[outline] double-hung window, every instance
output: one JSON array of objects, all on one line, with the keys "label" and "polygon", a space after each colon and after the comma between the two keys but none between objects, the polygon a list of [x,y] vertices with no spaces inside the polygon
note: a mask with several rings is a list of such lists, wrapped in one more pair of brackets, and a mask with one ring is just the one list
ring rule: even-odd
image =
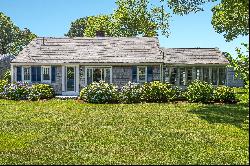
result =
[{"label": "double-hung window", "polygon": [[32,81],[31,80],[31,67],[23,67],[23,81],[28,82]]},{"label": "double-hung window", "polygon": [[51,67],[49,66],[43,66],[42,69],[42,81],[45,82],[50,82],[51,78]]},{"label": "double-hung window", "polygon": [[137,75],[138,78],[137,77],[138,82],[139,83],[143,83],[147,82],[147,67],[145,66],[141,66],[137,68],[138,73],[138,77]]}]

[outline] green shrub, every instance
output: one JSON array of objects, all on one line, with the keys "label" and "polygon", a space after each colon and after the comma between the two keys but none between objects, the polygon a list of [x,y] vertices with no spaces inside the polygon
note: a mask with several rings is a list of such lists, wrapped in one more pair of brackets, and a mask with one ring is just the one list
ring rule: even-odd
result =
[{"label": "green shrub", "polygon": [[236,94],[233,89],[234,88],[232,88],[225,86],[218,86],[214,91],[214,101],[225,102],[235,102],[236,100]]},{"label": "green shrub", "polygon": [[120,102],[123,103],[139,103],[141,102],[142,90],[141,86],[137,83],[133,83],[129,82],[127,84],[122,87],[120,97]]},{"label": "green shrub", "polygon": [[241,103],[243,103],[248,104],[249,102],[249,87],[247,86],[238,88],[235,87],[233,88],[235,93],[236,93],[236,100],[240,102]]},{"label": "green shrub", "polygon": [[53,98],[55,93],[54,92],[53,88],[50,85],[46,84],[35,84],[33,85],[32,85],[29,96],[30,101],[31,100],[45,99],[49,99]]},{"label": "green shrub", "polygon": [[80,99],[90,103],[99,103],[97,104],[106,103],[117,103],[119,100],[119,94],[117,88],[117,87],[112,84],[109,84],[102,81],[98,82],[94,82],[81,90],[80,95]]},{"label": "green shrub", "polygon": [[4,75],[4,77],[3,75],[4,80],[8,81],[10,84],[11,80],[11,74],[10,70],[7,70]]},{"label": "green shrub", "polygon": [[145,83],[142,87],[142,97],[141,97],[143,101],[150,102],[166,102],[171,101],[177,98],[178,96],[178,90],[177,88],[173,88],[171,84],[159,82],[160,81],[153,81],[155,82]]},{"label": "green shrub", "polygon": [[3,93],[5,88],[8,84],[8,81],[4,80],[0,80],[0,99],[3,98],[4,98]]},{"label": "green shrub", "polygon": [[210,84],[206,82],[198,80],[194,80],[191,84],[189,84],[186,90],[186,92],[184,92],[184,95],[187,100],[191,102],[205,102],[203,103],[211,102],[213,99],[213,86]]}]

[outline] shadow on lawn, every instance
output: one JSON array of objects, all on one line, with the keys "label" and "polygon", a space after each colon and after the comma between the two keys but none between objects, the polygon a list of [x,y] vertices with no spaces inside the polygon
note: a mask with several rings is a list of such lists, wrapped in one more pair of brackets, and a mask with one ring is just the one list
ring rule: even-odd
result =
[{"label": "shadow on lawn", "polygon": [[202,119],[204,119],[210,123],[221,123],[233,125],[237,127],[246,129],[244,126],[248,124],[249,122],[249,105],[247,104],[207,104],[209,105],[204,105],[194,110],[189,111],[194,114],[196,114]]}]

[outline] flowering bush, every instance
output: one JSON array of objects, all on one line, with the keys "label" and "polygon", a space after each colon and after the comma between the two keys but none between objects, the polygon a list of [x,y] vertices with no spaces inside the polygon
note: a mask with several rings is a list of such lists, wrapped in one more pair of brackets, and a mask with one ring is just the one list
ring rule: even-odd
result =
[{"label": "flowering bush", "polygon": [[32,88],[30,96],[31,95],[39,96],[38,97],[38,99],[48,99],[53,98],[55,93],[54,92],[53,88],[50,85],[46,84],[33,84],[31,90]]},{"label": "flowering bush", "polygon": [[12,100],[24,100],[28,99],[29,94],[30,90],[30,88],[27,82],[19,82],[12,84],[8,84],[4,86],[4,89],[2,93],[1,94],[4,98]]},{"label": "flowering bush", "polygon": [[101,82],[94,82],[81,90],[80,95],[80,99],[90,103],[117,103],[119,99],[119,94],[117,88],[117,87],[112,84],[105,83],[104,81],[99,81]]},{"label": "flowering bush", "polygon": [[128,82],[127,84],[122,87],[120,97],[120,102],[123,103],[137,103],[141,102],[142,90],[141,86],[139,84],[135,83]]},{"label": "flowering bush", "polygon": [[213,86],[210,84],[206,82],[198,80],[194,80],[187,88],[186,92],[184,92],[184,95],[188,101],[193,102],[211,102],[213,99]]},{"label": "flowering bush", "polygon": [[[3,89],[2,92],[0,90],[0,97],[11,100],[31,100],[48,99],[54,97],[54,92],[53,88],[49,85],[45,84],[37,84],[30,86],[29,85],[27,82],[16,82],[18,83],[10,84],[5,84],[2,89]],[[2,81],[1,82],[2,84]]]},{"label": "flowering bush", "polygon": [[232,88],[225,86],[221,86],[217,87],[214,91],[214,99],[215,101],[224,102],[235,102],[236,100],[236,94],[233,89],[234,88]]},{"label": "flowering bush", "polygon": [[172,87],[172,85],[168,83],[164,83],[157,81],[153,81],[155,82],[145,83],[142,87],[142,93],[141,97],[143,101],[150,102],[166,102],[171,101],[177,98],[179,93],[178,89],[176,87]]}]

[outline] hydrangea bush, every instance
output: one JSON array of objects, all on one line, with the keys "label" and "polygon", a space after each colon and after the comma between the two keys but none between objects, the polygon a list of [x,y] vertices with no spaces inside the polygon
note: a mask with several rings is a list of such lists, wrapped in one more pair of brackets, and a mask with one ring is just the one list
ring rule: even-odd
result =
[{"label": "hydrangea bush", "polygon": [[27,82],[17,82],[13,84],[8,84],[4,86],[4,89],[2,93],[1,94],[5,99],[14,100],[27,100],[29,95],[30,89],[30,87]]},{"label": "hydrangea bush", "polygon": [[233,88],[225,86],[218,86],[214,91],[214,101],[219,102],[235,102],[236,100],[236,93],[235,93]]},{"label": "hydrangea bush", "polygon": [[128,82],[127,84],[122,87],[120,97],[120,102],[123,103],[140,103],[142,100],[141,95],[142,97],[142,88],[138,83],[134,83]]},{"label": "hydrangea bush", "polygon": [[53,98],[55,93],[54,92],[53,88],[50,85],[46,84],[34,84],[33,86],[32,84],[32,89],[33,93],[39,95],[39,99],[49,99]]},{"label": "hydrangea bush", "polygon": [[173,87],[171,84],[167,83],[163,83],[159,81],[153,81],[155,82],[145,83],[142,87],[142,100],[146,102],[166,102],[171,101],[177,98],[179,94],[179,89],[178,91],[177,87]]},{"label": "hydrangea bush", "polygon": [[184,95],[188,101],[193,102],[202,102],[207,103],[213,101],[213,92],[214,88],[213,88],[212,84],[210,84],[206,82],[199,80],[193,80],[195,81],[191,82],[187,88],[186,92],[184,92]]},{"label": "hydrangea bush", "polygon": [[103,103],[117,103],[119,100],[119,95],[117,87],[112,84],[105,83],[104,81],[99,81],[101,82],[94,82],[81,90],[80,95],[80,99],[81,99],[87,102],[92,103],[102,104]]},{"label": "hydrangea bush", "polygon": [[[3,98],[11,100],[34,100],[45,99],[49,99],[54,97],[54,92],[53,88],[49,85],[45,84],[36,84],[31,86],[26,82],[15,82],[17,83],[9,84],[5,84],[2,89],[2,93],[0,90],[0,96]],[[1,82],[2,84],[2,81]]]}]

